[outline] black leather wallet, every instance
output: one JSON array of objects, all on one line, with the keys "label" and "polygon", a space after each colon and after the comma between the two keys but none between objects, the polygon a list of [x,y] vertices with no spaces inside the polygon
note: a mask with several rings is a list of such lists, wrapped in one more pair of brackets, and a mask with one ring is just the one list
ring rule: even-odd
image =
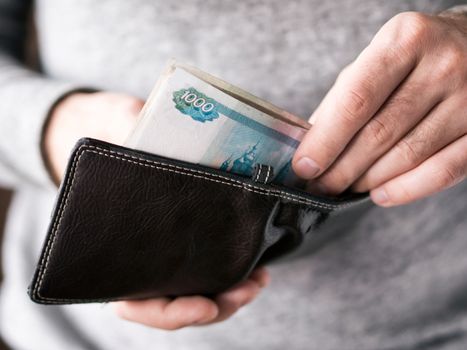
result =
[{"label": "black leather wallet", "polygon": [[330,212],[351,206],[366,200],[368,195],[353,195],[337,199],[317,197],[302,191],[270,183],[271,167],[258,165],[252,177],[245,177],[206,167],[142,152],[93,139],[80,139],[73,151],[59,193],[43,248],[28,293],[33,301],[44,304],[60,304],[102,302],[127,299],[200,294],[210,296],[225,290],[247,277],[255,266],[264,264],[297,248],[306,234],[314,231]]}]

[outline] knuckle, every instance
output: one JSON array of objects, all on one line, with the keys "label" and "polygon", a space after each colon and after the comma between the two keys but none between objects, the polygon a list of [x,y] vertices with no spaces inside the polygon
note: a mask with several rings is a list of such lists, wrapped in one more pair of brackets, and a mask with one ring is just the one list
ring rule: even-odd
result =
[{"label": "knuckle", "polygon": [[342,95],[342,97],[338,103],[338,109],[341,114],[341,117],[346,121],[351,124],[357,122],[364,116],[368,115],[370,111],[370,103],[368,102],[372,100],[372,95],[367,88],[360,87],[358,88],[350,89]]},{"label": "knuckle", "polygon": [[363,139],[371,144],[385,144],[389,142],[389,141],[393,139],[394,132],[392,128],[388,127],[385,123],[377,118],[370,120],[370,121],[362,131]]},{"label": "knuckle", "polygon": [[464,175],[461,168],[455,164],[446,164],[445,166],[440,168],[435,174],[435,179],[436,183],[439,188],[445,188],[455,184],[461,179],[462,179]]},{"label": "knuckle", "polygon": [[420,45],[430,40],[433,38],[432,31],[432,19],[427,15],[416,12],[402,12],[393,17],[383,28],[381,31],[382,35],[378,35],[378,38],[385,43],[388,48],[398,48],[395,51],[399,53],[404,52],[410,56],[413,54],[414,48],[420,47]]},{"label": "knuckle", "polygon": [[396,144],[396,148],[401,156],[405,160],[410,164],[417,164],[421,156],[417,146],[416,148],[414,144],[411,140],[406,139],[402,139],[401,141]]},{"label": "knuckle", "polygon": [[400,132],[399,122],[401,115],[405,115],[409,114],[413,104],[413,95],[410,90],[415,90],[415,88],[407,87],[410,92],[395,94],[390,100],[386,102],[381,110],[364,126],[360,132],[363,141],[368,144],[375,147],[382,145],[394,144]]},{"label": "knuckle", "polygon": [[433,117],[428,119],[424,124],[419,127],[417,143],[419,143],[421,147],[420,146],[421,153],[425,154],[427,152],[423,152],[423,150],[432,150],[433,146],[433,141],[439,139],[445,139],[447,135],[449,139],[449,131],[446,127],[444,119],[440,118],[438,119]]},{"label": "knuckle", "polygon": [[438,58],[435,71],[433,73],[435,79],[440,80],[445,80],[460,77],[461,67],[463,67],[466,57],[465,53],[462,50],[455,46],[453,46],[443,50],[443,54]]},{"label": "knuckle", "polygon": [[430,37],[432,26],[432,22],[431,18],[427,15],[417,12],[404,12],[399,14],[394,17],[394,24],[400,31],[402,38],[411,43],[423,41]]}]

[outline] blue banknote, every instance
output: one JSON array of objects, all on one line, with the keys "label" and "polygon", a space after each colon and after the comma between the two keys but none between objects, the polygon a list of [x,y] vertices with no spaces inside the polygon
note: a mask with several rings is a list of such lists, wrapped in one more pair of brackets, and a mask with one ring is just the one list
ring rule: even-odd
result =
[{"label": "blue banknote", "polygon": [[306,123],[275,107],[233,86],[196,69],[172,63],[156,85],[142,112],[141,120],[128,140],[126,144],[131,147],[173,158],[213,167],[224,171],[246,176],[252,176],[256,164],[270,165],[274,170],[273,181],[292,186],[298,181],[292,170],[291,160],[296,149],[307,130]]}]

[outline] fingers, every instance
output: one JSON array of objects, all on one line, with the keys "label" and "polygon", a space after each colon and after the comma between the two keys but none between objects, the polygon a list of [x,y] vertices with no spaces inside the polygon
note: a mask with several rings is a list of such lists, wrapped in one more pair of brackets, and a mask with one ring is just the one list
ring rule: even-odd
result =
[{"label": "fingers", "polygon": [[263,288],[270,284],[270,275],[266,268],[264,267],[259,267],[254,270],[250,276],[250,279],[254,280],[261,288]]},{"label": "fingers", "polygon": [[123,144],[127,138],[130,132],[136,125],[138,119],[137,118],[145,102],[138,98],[124,94],[116,93],[100,92],[102,93],[95,93],[93,97],[96,105],[97,112],[100,112],[100,118],[95,118],[95,123],[94,130],[97,130],[99,138],[112,143]]},{"label": "fingers", "polygon": [[231,316],[241,307],[247,304],[253,300],[262,288],[268,284],[270,279],[268,272],[265,268],[256,268],[248,279],[242,282],[225,292],[220,294],[213,300],[200,296],[179,297],[173,300],[166,298],[161,298],[142,300],[113,302],[112,305],[115,311],[121,318],[146,325],[151,327],[168,330],[176,330],[187,326],[200,325],[204,325],[225,320]]},{"label": "fingers", "polygon": [[298,176],[307,179],[315,178],[324,172],[334,161],[354,136],[376,112],[397,86],[401,83],[414,67],[416,62],[416,56],[404,50],[398,50],[398,42],[390,43],[375,40],[364,50],[356,60],[338,79],[313,115],[314,125],[307,134],[297,150],[292,162],[294,170]]},{"label": "fingers", "polygon": [[397,144],[381,157],[351,186],[353,190],[359,192],[363,192],[377,187],[395,177],[414,168],[443,148],[466,133],[467,131],[467,104],[462,93],[439,104],[417,126],[400,140]]},{"label": "fingers", "polygon": [[315,181],[311,183],[310,190],[322,194],[334,195],[342,192],[356,180],[382,155],[392,147],[418,123],[441,99],[445,89],[439,88],[426,89],[426,72],[422,69],[416,69],[398,88],[389,98],[375,115],[356,135],[352,141],[328,170]]},{"label": "fingers", "polygon": [[237,286],[225,292],[218,295],[215,300],[219,308],[219,313],[217,317],[211,321],[206,322],[202,324],[207,324],[216,322],[220,322],[232,316],[236,312],[243,306],[249,303],[257,296],[261,289],[258,283],[251,280],[247,280],[242,282]]},{"label": "fingers", "polygon": [[377,204],[386,207],[408,203],[435,193],[448,188],[466,179],[467,175],[467,134],[447,146],[414,169],[399,176],[391,180],[370,192],[372,200]]},{"label": "fingers", "polygon": [[451,32],[436,17],[415,13],[403,13],[395,17],[384,26],[353,64],[342,73],[312,117],[314,124],[303,140],[293,159],[294,170],[301,177],[315,180],[308,183],[308,190],[317,194],[332,195],[339,194],[354,183],[352,190],[363,191],[370,190],[414,168],[465,133],[467,104],[456,101],[456,96],[465,102],[465,39],[460,42],[456,31]]},{"label": "fingers", "polygon": [[192,296],[188,297],[180,297],[173,300],[166,298],[160,298],[143,300],[112,302],[115,312],[124,319],[146,325],[151,327],[168,330],[174,330],[200,322],[206,322],[217,317],[219,310],[217,305],[211,300],[207,298],[199,296]]},{"label": "fingers", "polygon": [[269,274],[265,268],[261,267],[254,270],[248,279],[248,280],[242,282],[225,292],[218,295],[215,300],[219,308],[219,315],[214,319],[201,324],[208,324],[222,321],[232,316],[238,309],[254,300],[263,287],[267,286],[269,284],[270,280]]}]

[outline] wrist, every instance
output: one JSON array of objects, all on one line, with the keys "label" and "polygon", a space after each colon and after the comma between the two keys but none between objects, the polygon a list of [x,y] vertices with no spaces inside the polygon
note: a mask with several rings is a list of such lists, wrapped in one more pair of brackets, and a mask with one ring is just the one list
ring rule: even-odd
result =
[{"label": "wrist", "polygon": [[60,141],[64,129],[62,125],[66,124],[66,118],[73,116],[70,112],[70,107],[74,104],[76,100],[81,98],[87,94],[96,92],[98,90],[90,89],[75,89],[64,94],[56,100],[50,108],[42,129],[42,135],[40,147],[43,161],[50,177],[57,186],[59,185],[61,176],[59,168],[54,160],[54,155],[56,150],[61,148]]}]

